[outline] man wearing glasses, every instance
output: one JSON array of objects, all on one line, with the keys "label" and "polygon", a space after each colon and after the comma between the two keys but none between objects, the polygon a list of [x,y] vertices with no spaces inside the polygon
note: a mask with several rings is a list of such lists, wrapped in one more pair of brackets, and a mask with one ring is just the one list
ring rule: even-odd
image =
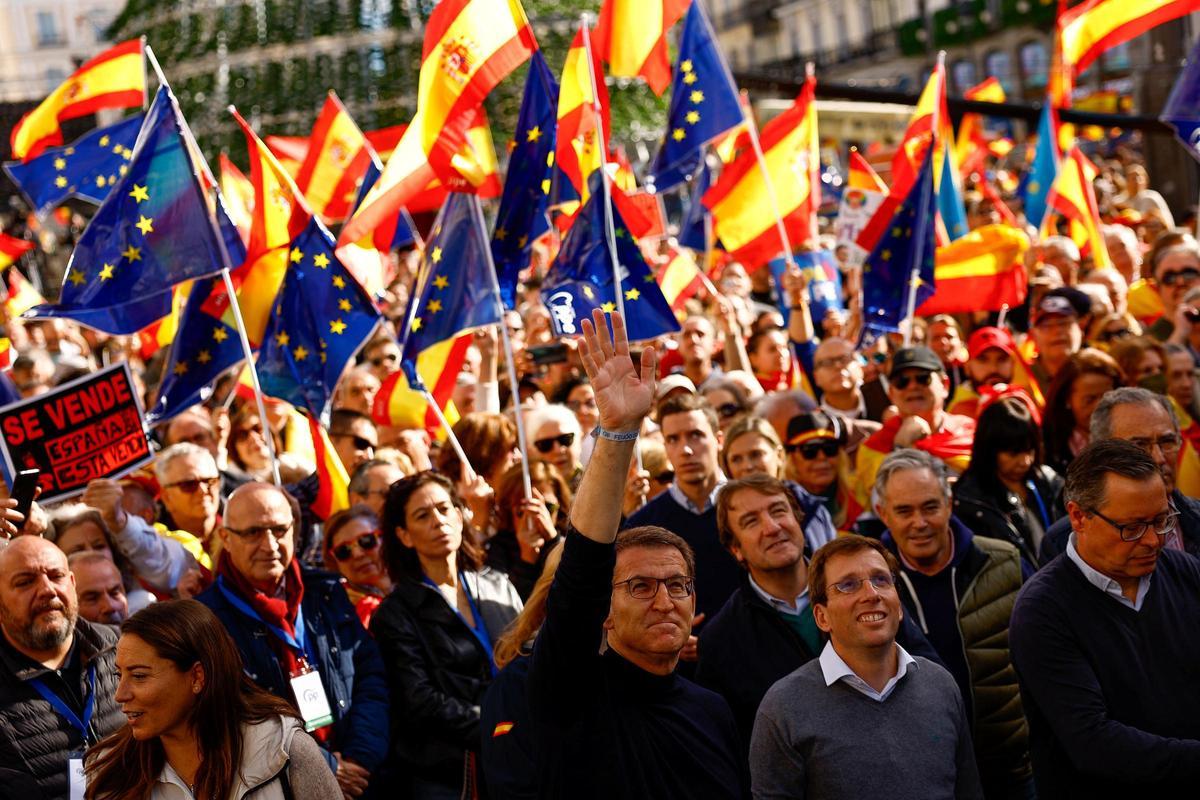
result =
[{"label": "man wearing glasses", "polygon": [[904,615],[895,582],[899,567],[894,556],[875,540],[848,534],[818,549],[808,567],[808,592],[815,624],[830,637],[820,655],[775,684],[767,693],[757,714],[749,753],[754,797],[823,800],[876,797],[917,800],[927,798],[982,798],[964,705],[953,679],[939,664],[908,653],[895,640]]},{"label": "man wearing glasses", "polygon": [[572,506],[571,525],[546,605],[547,616],[534,645],[527,686],[537,753],[539,798],[744,798],[748,782],[732,715],[723,699],[676,674],[676,666],[690,635],[696,603],[693,554],[687,543],[662,527],[646,526],[618,532],[624,485],[643,420],[649,412],[655,386],[654,348],[643,349],[639,371],[631,361],[624,323],[618,314],[611,315],[613,335],[609,336],[606,316],[599,310],[582,323],[581,359],[595,392],[600,421],[597,442]]},{"label": "man wearing glasses", "polygon": [[1196,667],[1200,659],[1200,561],[1164,546],[1178,519],[1160,468],[1142,447],[1125,440],[1093,441],[1075,458],[1066,475],[1065,495],[1072,533],[1064,555],[1044,566],[1023,588],[1012,617],[1012,652],[1030,722],[1033,763],[1039,797],[1181,797],[1194,795],[1200,772],[1200,692],[1196,691]]},{"label": "man wearing glasses", "polygon": [[940,460],[920,450],[904,449],[889,454],[878,471],[874,493],[877,498],[876,512],[887,528],[880,541],[899,559],[898,590],[907,615],[916,622],[956,681],[967,710],[981,781],[989,797],[1027,797],[1032,787],[1027,725],[1021,706],[1017,678],[1008,654],[1010,616],[1025,575],[1033,573],[1012,544],[975,535],[952,514],[952,497],[947,470]]},{"label": "man wearing glasses", "polygon": [[294,526],[299,514],[298,503],[280,488],[266,483],[248,483],[230,496],[219,534],[222,547],[215,583],[195,598],[213,610],[237,644],[246,674],[262,688],[294,703],[307,728],[327,752],[346,798],[360,797],[387,754],[388,698],[383,662],[376,644],[364,629],[336,575],[302,566],[295,556]]},{"label": "man wearing glasses", "polygon": [[330,418],[329,437],[337,454],[349,474],[353,474],[361,464],[374,458],[374,453],[378,443],[378,435],[376,426],[371,417],[366,414],[346,408],[339,408],[332,412]]}]

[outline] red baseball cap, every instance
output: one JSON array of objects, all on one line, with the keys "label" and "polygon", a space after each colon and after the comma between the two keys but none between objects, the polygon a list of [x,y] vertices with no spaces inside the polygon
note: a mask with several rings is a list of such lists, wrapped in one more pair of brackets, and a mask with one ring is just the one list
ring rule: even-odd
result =
[{"label": "red baseball cap", "polygon": [[990,348],[998,348],[1012,356],[1016,356],[1016,345],[1011,335],[1008,331],[1001,328],[989,326],[978,329],[972,333],[967,342],[968,355],[970,359],[975,359],[983,352]]}]

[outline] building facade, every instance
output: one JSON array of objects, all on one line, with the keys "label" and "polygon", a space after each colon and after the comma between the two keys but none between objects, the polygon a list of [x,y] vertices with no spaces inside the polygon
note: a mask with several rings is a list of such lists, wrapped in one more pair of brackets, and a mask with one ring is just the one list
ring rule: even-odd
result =
[{"label": "building facade", "polygon": [[55,88],[81,64],[108,46],[107,29],[123,6],[122,0],[0,0],[0,103],[20,103],[39,100]]}]

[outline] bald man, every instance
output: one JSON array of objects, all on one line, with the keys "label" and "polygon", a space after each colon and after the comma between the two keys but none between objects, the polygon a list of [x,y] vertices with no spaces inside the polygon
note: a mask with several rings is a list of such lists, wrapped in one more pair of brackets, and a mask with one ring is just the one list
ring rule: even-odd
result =
[{"label": "bald man", "polygon": [[0,550],[0,677],[0,795],[31,800],[70,797],[72,768],[83,766],[78,754],[126,722],[114,698],[118,678],[114,666],[117,631],[109,626],[95,625],[79,618],[75,584],[64,553],[53,544],[39,537],[21,536]]},{"label": "bald man", "polygon": [[247,674],[261,687],[295,704],[310,731],[324,730],[317,739],[327,750],[345,797],[352,798],[362,795],[387,754],[388,692],[380,651],[361,624],[336,574],[306,567],[296,557],[295,527],[300,515],[298,503],[282,489],[271,484],[254,482],[241,486],[230,495],[218,534],[222,547],[215,583],[195,598],[215,611],[239,648]]}]

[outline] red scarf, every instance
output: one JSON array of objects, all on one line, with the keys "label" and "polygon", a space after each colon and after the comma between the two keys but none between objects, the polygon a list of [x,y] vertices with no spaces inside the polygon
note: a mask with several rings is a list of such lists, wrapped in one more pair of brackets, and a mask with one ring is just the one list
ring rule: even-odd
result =
[{"label": "red scarf", "polygon": [[[226,586],[242,598],[268,625],[272,625],[295,637],[295,620],[304,593],[298,561],[294,558],[283,576],[285,587],[284,598],[271,597],[256,588],[238,571],[234,568],[227,552],[222,552],[218,564],[218,575],[222,577]],[[300,673],[299,653],[272,634],[268,639],[286,675],[292,676]]]}]

